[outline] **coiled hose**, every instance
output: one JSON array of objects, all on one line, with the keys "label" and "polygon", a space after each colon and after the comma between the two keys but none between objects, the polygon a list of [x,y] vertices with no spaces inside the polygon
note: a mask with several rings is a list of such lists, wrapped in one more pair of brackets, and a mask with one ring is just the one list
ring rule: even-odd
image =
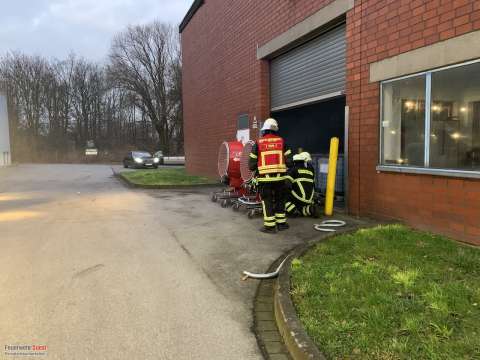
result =
[{"label": "coiled hose", "polygon": [[333,228],[346,226],[346,222],[341,220],[325,220],[319,224],[315,224],[314,227],[315,230],[323,232],[334,232],[337,230]]}]

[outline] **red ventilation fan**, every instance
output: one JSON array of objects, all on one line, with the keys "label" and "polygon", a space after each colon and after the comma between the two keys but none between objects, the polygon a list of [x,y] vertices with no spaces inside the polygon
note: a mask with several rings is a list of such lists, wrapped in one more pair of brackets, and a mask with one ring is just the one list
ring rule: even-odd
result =
[{"label": "red ventilation fan", "polygon": [[250,218],[261,212],[261,202],[255,185],[250,182],[253,178],[254,174],[249,169],[249,158],[252,148],[255,143],[251,141],[244,145],[240,142],[234,141],[232,142],[223,142],[220,147],[218,155],[218,172],[222,182],[229,187],[221,191],[212,193],[211,200],[215,202],[221,199],[221,207],[227,207],[233,204],[232,208],[237,211],[242,208],[246,210]]},{"label": "red ventilation fan", "polygon": [[261,201],[256,184],[251,181],[254,177],[255,174],[249,169],[250,154],[255,143],[256,142],[250,141],[245,144],[241,155],[240,170],[241,176],[244,183],[243,187],[245,190],[241,197],[233,201],[232,209],[237,211],[241,209],[246,210],[249,218],[252,218],[258,214],[262,213],[262,208]]},{"label": "red ventilation fan", "polygon": [[242,157],[243,143],[236,141],[232,142],[223,142],[220,147],[218,157],[218,169],[219,175],[225,184],[237,189],[241,187],[243,181],[241,177],[240,165],[241,155]]},{"label": "red ventilation fan", "polygon": [[231,205],[231,200],[239,198],[243,193],[243,186],[242,188],[243,181],[241,177],[240,163],[243,147],[243,143],[236,141],[230,142],[223,142],[219,148],[218,159],[218,172],[222,183],[229,187],[222,191],[213,193],[211,199],[214,203],[218,200],[222,200],[221,204],[223,208]]}]

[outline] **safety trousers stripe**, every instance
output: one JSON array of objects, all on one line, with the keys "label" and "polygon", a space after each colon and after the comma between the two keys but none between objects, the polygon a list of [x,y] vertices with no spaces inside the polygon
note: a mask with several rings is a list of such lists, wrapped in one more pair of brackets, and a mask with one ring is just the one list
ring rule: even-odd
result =
[{"label": "safety trousers stripe", "polygon": [[267,211],[266,213],[266,208],[265,203],[266,202],[262,201],[262,208],[264,217],[266,217]]},{"label": "safety trousers stripe", "polygon": [[294,210],[296,206],[293,204],[289,207],[285,209],[289,212],[290,212]]},{"label": "safety trousers stripe", "polygon": [[288,222],[287,221],[287,219],[285,218],[281,219],[277,219],[276,222],[276,223],[280,224]]},{"label": "safety trousers stripe", "polygon": [[286,214],[284,213],[278,213],[276,215],[275,213],[275,217],[278,219],[279,218],[285,218],[286,216]]},{"label": "safety trousers stripe", "polygon": [[269,227],[274,227],[276,226],[276,222],[264,222],[264,226]]}]

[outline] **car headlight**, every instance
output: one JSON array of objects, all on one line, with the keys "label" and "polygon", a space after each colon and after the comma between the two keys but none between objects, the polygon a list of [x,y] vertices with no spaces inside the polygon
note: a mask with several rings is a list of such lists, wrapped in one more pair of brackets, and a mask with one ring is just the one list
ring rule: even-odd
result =
[{"label": "car headlight", "polygon": [[161,160],[157,157],[156,157],[153,159],[155,163],[159,163],[160,161]]},{"label": "car headlight", "polygon": [[143,161],[141,158],[134,158],[134,160],[135,162],[140,164],[144,162]]}]

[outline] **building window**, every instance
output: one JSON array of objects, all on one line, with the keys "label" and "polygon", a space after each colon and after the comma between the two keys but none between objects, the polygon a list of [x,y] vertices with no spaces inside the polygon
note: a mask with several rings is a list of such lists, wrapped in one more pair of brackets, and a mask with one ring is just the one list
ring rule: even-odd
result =
[{"label": "building window", "polygon": [[408,168],[438,169],[460,171],[480,171],[480,62],[476,62],[428,72],[418,75],[382,83],[381,136],[381,165]]},{"label": "building window", "polygon": [[383,120],[382,124],[383,132],[382,136],[383,138],[383,164],[388,165],[411,166],[424,166],[425,128],[425,76],[423,75],[384,84],[382,97],[383,101]]}]

